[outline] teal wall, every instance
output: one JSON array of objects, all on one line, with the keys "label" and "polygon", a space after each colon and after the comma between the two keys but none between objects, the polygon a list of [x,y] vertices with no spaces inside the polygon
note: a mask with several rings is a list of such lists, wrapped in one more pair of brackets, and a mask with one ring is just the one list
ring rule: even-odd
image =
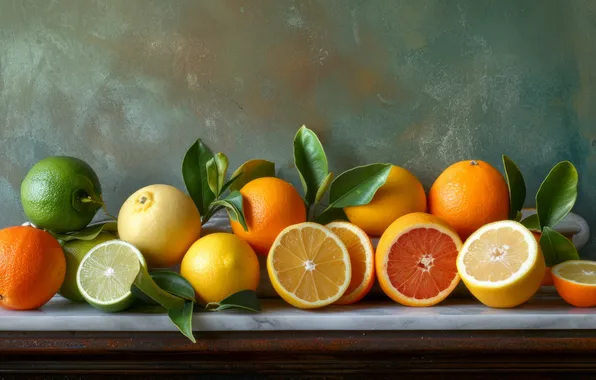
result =
[{"label": "teal wall", "polygon": [[[443,168],[458,160],[476,158],[499,165],[502,152],[517,160],[534,194],[541,179],[558,160],[570,159],[580,171],[581,191],[576,210],[596,228],[596,2],[588,0],[458,0],[293,1],[104,0],[0,0],[0,227],[20,223],[24,219],[19,202],[19,184],[29,167],[44,156],[62,154],[82,157],[95,168],[102,181],[110,211],[116,213],[124,199],[137,188],[152,183],[167,183],[183,187],[180,170],[183,155],[190,142],[200,136],[214,149],[229,154],[233,167],[250,158],[259,157],[277,161],[281,177],[298,183],[292,164],[291,144],[294,133],[303,123],[316,130],[325,144],[334,171],[357,165],[381,160],[410,168],[428,187]],[[596,257],[596,237],[582,255]]]}]

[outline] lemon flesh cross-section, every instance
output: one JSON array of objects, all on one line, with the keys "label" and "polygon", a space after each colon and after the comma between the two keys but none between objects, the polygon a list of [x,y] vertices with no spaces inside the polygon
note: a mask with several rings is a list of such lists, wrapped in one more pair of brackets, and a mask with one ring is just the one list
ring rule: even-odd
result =
[{"label": "lemon flesh cross-section", "polygon": [[351,264],[349,254],[345,246],[336,234],[321,225],[314,223],[302,223],[288,227],[282,231],[275,241],[269,253],[267,261],[267,268],[272,285],[279,295],[287,302],[299,308],[316,308],[331,304],[339,299],[346,291],[351,279]]},{"label": "lemon flesh cross-section", "polygon": [[464,244],[458,256],[457,263],[458,272],[463,281],[472,294],[487,306],[496,307],[513,307],[525,302],[534,295],[539,288],[546,269],[544,259],[539,245],[530,231],[518,222],[512,221],[500,221],[483,226],[471,235]]},{"label": "lemon flesh cross-section", "polygon": [[139,250],[131,244],[120,240],[112,240],[98,245],[89,251],[82,260],[77,273],[77,285],[82,295],[89,304],[100,310],[108,312],[115,312],[123,310],[131,306],[134,301],[134,297],[131,292],[131,288],[140,270],[141,266],[146,267],[145,261]]}]

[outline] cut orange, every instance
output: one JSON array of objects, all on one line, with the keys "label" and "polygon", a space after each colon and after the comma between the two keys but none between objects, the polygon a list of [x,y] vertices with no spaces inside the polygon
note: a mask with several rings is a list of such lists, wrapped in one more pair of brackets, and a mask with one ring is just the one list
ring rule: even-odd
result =
[{"label": "cut orange", "polygon": [[296,307],[305,309],[322,307],[335,302],[343,295],[348,288],[351,278],[351,266],[350,257],[345,245],[335,233],[323,226],[315,223],[306,222],[287,227],[278,235],[269,252],[267,260],[267,268],[271,283],[278,294],[287,302]]},{"label": "cut orange", "polygon": [[559,264],[552,267],[552,276],[555,287],[559,295],[568,303],[577,307],[591,307],[596,306],[596,262],[584,260],[571,260]]},{"label": "cut orange", "polygon": [[362,229],[351,223],[338,221],[326,225],[326,227],[336,234],[345,245],[349,253],[351,264],[351,280],[347,290],[344,294],[335,304],[352,304],[357,302],[367,295],[372,287],[375,279],[374,258],[374,250],[369,237]]},{"label": "cut orange", "polygon": [[382,236],[379,242],[376,253],[376,272],[382,289],[390,298],[399,303],[408,306],[431,306],[437,304],[448,296],[458,284],[460,279],[457,272],[456,261],[458,253],[462,243],[457,233],[448,224],[438,217],[424,213],[412,213],[401,217],[392,223]]}]

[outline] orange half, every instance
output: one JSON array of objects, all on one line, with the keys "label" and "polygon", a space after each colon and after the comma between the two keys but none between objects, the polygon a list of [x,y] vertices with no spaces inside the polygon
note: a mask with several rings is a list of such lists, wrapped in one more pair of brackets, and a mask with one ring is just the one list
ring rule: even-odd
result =
[{"label": "orange half", "polygon": [[412,213],[397,219],[385,232],[380,239],[376,253],[376,271],[382,289],[390,298],[399,303],[408,306],[432,306],[445,299],[459,283],[460,278],[458,274],[456,262],[462,243],[458,235],[448,224],[438,217],[424,213]]},{"label": "orange half", "polygon": [[351,264],[351,281],[345,293],[335,304],[352,304],[358,302],[370,292],[375,280],[374,257],[374,250],[370,239],[366,233],[360,228],[353,224],[339,221],[328,224],[325,226],[336,234],[345,245],[349,253]]}]

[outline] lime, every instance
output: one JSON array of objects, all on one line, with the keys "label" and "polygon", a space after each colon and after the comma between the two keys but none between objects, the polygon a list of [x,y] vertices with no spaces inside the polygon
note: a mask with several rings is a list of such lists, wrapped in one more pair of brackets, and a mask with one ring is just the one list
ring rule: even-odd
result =
[{"label": "lime", "polygon": [[76,276],[78,289],[86,301],[93,307],[106,312],[115,312],[123,310],[131,306],[135,299],[131,292],[131,288],[141,268],[146,266],[146,262],[140,251],[132,244],[119,240],[110,240],[94,247],[87,253],[81,262]]},{"label": "lime", "polygon": [[43,159],[33,166],[24,179],[21,186],[21,201],[26,215],[30,222],[38,227],[59,233],[77,231],[87,226],[103,203],[101,195],[101,187],[97,175],[89,165],[80,159],[63,156],[56,156]]},{"label": "lime", "polygon": [[66,260],[66,275],[63,283],[60,289],[59,294],[68,299],[75,302],[85,302],[85,300],[77,287],[76,278],[77,272],[81,261],[88,252],[94,247],[99,244],[116,238],[113,234],[106,232],[101,232],[96,238],[87,241],[83,240],[76,240],[67,242],[62,245]]}]

